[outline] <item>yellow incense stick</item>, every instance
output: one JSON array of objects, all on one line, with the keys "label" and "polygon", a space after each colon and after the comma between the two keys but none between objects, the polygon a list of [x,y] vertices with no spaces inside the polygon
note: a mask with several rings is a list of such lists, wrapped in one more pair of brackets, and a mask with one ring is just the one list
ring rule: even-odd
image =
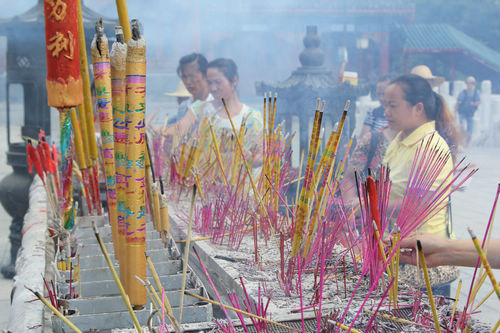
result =
[{"label": "yellow incense stick", "polygon": [[[486,271],[481,274],[481,272],[477,275],[480,277],[475,283],[470,294],[470,298],[471,302],[475,300],[476,297],[479,290],[484,283],[488,277],[488,275]],[[483,268],[484,268],[483,264],[482,267]]]},{"label": "yellow incense stick", "polygon": [[160,313],[160,309],[161,303],[159,303],[160,305],[157,304],[157,301],[153,296],[150,289],[148,288],[150,284],[149,281],[147,283],[145,282],[137,276],[136,277],[136,278],[145,288],[148,296],[153,306],[158,313]]},{"label": "yellow incense stick", "polygon": [[261,211],[269,222],[269,226],[272,234],[276,242],[276,244],[279,248],[279,242],[275,234],[274,228],[271,221],[266,209],[263,204],[254,182],[251,172],[250,168],[244,155],[242,145],[237,135],[237,132],[232,119],[231,115],[227,106],[223,98],[222,100],[223,104],[234,134],[236,137],[238,149],[245,166],[254,194],[256,200],[261,209]]},{"label": "yellow incense stick", "polygon": [[131,36],[131,30],[129,22],[128,12],[126,0],[115,0],[119,19],[119,22],[123,29],[125,43],[126,43],[130,40]]},{"label": "yellow incense stick", "polygon": [[[179,324],[173,314],[174,313],[169,313],[167,309],[166,308],[166,304],[162,307],[165,311],[165,314],[171,323],[173,327],[175,332],[178,333],[182,332],[181,328],[180,328]],[[152,284],[149,283],[148,285],[150,293],[152,294],[157,303],[161,306],[162,303],[160,298],[158,294],[152,285]],[[165,296],[166,298],[166,293]]]},{"label": "yellow incense stick", "polygon": [[457,306],[460,293],[462,285],[462,280],[460,280],[458,285],[455,299],[451,315],[451,318],[453,318],[455,313],[456,307]]},{"label": "yellow incense stick", "polygon": [[80,72],[82,79],[84,102],[79,109],[81,119],[85,118],[85,130],[87,134],[87,138],[82,138],[88,140],[88,150],[90,157],[90,165],[93,165],[98,156],[95,135],[95,131],[93,115],[92,98],[90,87],[90,82],[87,57],[86,46],[81,4],[82,0],[77,1],[78,11],[78,28],[79,32],[78,35],[80,67]]},{"label": "yellow incense stick", "polygon": [[242,310],[229,305],[224,304],[204,297],[199,295],[194,294],[186,291],[184,291],[184,295],[190,296],[215,305],[226,308],[226,309],[231,310],[236,312],[265,322],[282,327],[296,332],[300,332],[300,330],[291,327],[278,322],[273,321],[268,319]]},{"label": "yellow incense stick", "polygon": [[58,317],[69,327],[74,331],[78,333],[79,333],[83,332],[79,329],[67,318],[49,302],[38,292],[33,290],[25,285],[26,290],[27,289],[31,292],[45,305]]},{"label": "yellow incense stick", "polygon": [[[479,303],[477,306],[476,304],[476,306],[472,312],[474,312],[489,298],[495,291],[494,287]],[[500,283],[496,284],[500,287]]]},{"label": "yellow incense stick", "polygon": [[[151,274],[156,285],[158,290],[162,290],[163,288],[160,279],[154,266],[150,258],[147,254],[145,254],[146,262],[151,272]],[[165,299],[165,303],[166,309],[169,314],[173,314],[172,308],[169,301],[167,297]]]},{"label": "yellow incense stick", "polygon": [[162,233],[164,232],[168,233],[167,234],[168,239],[170,237],[169,222],[168,210],[167,199],[165,194],[160,194],[160,221]]},{"label": "yellow incense stick", "polygon": [[295,258],[300,249],[302,239],[303,229],[309,214],[308,215],[309,207],[309,201],[313,193],[313,184],[312,184],[315,161],[320,129],[323,115],[323,113],[320,109],[321,100],[318,98],[315,114],[309,147],[307,163],[306,162],[305,177],[304,182],[300,194],[300,201],[296,204],[298,205],[292,247],[291,256]]},{"label": "yellow incense stick", "polygon": [[184,295],[186,280],[187,273],[187,269],[189,257],[190,243],[192,227],[194,207],[195,203],[196,191],[197,186],[193,185],[192,195],[190,208],[189,219],[187,234],[187,239],[186,246],[184,250],[184,257],[182,278],[181,289],[180,301],[179,310],[179,323],[182,324],[182,319],[184,300]]},{"label": "yellow incense stick", "polygon": [[430,280],[425,259],[425,257],[420,240],[417,240],[417,248],[422,268],[427,289],[430,306],[432,310],[433,317],[436,330],[437,333],[441,333],[441,328],[440,326],[436,308],[431,287]]},{"label": "yellow incense stick", "polygon": [[181,152],[178,164],[178,167],[177,167],[179,175],[182,175],[184,167],[184,159],[186,147],[186,141],[184,140],[181,147]]},{"label": "yellow incense stick", "polygon": [[142,333],[142,329],[137,318],[133,309],[132,308],[129,298],[124,289],[121,283],[117,273],[107,251],[107,250],[101,238],[96,226],[95,221],[93,221],[92,224],[95,235],[110,270],[117,286],[117,287],[128,310],[133,322],[136,329],[139,333]]},{"label": "yellow incense stick", "polygon": [[343,329],[346,330],[347,330],[353,333],[362,333],[361,331],[351,328],[348,327],[348,326],[341,324],[338,322],[331,320],[326,320],[330,323],[334,325],[338,326]]},{"label": "yellow incense stick", "polygon": [[154,183],[152,187],[153,187],[151,191],[152,193],[152,198],[149,199],[152,201],[153,211],[153,222],[154,226],[157,231],[161,232],[162,228],[161,227],[161,223],[160,202],[160,198],[161,194],[159,193],[158,184]]},{"label": "yellow incense stick", "polygon": [[468,227],[468,231],[471,237],[475,247],[490,279],[491,282],[496,293],[498,298],[500,299],[500,288],[498,285],[490,265],[484,252],[479,241],[470,227]]},{"label": "yellow incense stick", "polygon": [[190,148],[187,159],[185,168],[184,169],[182,176],[184,181],[187,179],[190,174],[192,165],[193,165],[195,156],[197,149],[197,145],[196,141],[194,142],[193,142],[191,147]]},{"label": "yellow incense stick", "polygon": [[491,332],[492,333],[496,333],[498,328],[500,327],[500,318],[492,329]]}]

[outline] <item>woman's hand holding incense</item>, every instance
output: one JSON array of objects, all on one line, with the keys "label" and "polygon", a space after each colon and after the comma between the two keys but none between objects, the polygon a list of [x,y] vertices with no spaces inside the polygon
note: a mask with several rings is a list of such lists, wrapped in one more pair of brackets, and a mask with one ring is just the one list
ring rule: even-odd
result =
[{"label": "woman's hand holding incense", "polygon": [[[402,250],[401,252],[400,261],[404,263],[416,265],[417,261],[416,241],[420,240],[426,260],[427,266],[431,267],[445,265],[451,265],[475,267],[479,257],[472,241],[468,239],[461,240],[451,239],[445,239],[430,233],[419,231],[410,235],[406,238],[402,240],[400,246]],[[492,268],[500,268],[500,256],[497,254],[500,253],[500,239],[491,239],[487,253],[487,258]]]}]

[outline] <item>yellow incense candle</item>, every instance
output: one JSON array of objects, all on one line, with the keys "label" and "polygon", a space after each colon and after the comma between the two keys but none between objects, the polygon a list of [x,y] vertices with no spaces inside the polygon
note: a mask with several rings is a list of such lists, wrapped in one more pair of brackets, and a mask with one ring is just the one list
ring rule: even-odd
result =
[{"label": "yellow incense candle", "polygon": [[139,276],[143,281],[146,277],[146,266],[144,254],[146,247],[145,188],[145,156],[146,152],[145,135],[145,101],[146,79],[146,47],[145,42],[140,33],[138,20],[132,20],[132,38],[128,41],[126,64],[126,113],[129,121],[128,132],[127,157],[126,173],[128,183],[126,195],[126,206],[127,222],[125,231],[126,253],[126,284],[131,303],[137,306],[143,306],[147,300],[145,289],[134,277]]},{"label": "yellow incense candle", "polygon": [[115,170],[115,157],[113,127],[113,113],[111,99],[112,96],[110,58],[109,53],[108,43],[101,20],[96,23],[96,33],[91,45],[91,51],[94,74],[94,79],[96,92],[97,108],[100,125],[104,168],[106,179],[106,193],[108,212],[108,218],[111,226],[115,257],[118,258],[119,254],[117,223],[116,191]]},{"label": "yellow incense candle", "polygon": [[489,277],[498,298],[500,299],[500,288],[498,285],[490,265],[484,252],[479,241],[470,227],[468,227],[468,231],[471,237],[475,247],[478,253],[484,267]]},{"label": "yellow incense candle", "polygon": [[151,197],[153,212],[152,210],[153,220],[153,224],[155,228],[156,231],[161,232],[161,223],[160,202],[160,195],[158,187],[158,183],[154,183],[151,190],[152,194],[152,199]]},{"label": "yellow incense candle", "polygon": [[420,240],[417,240],[417,247],[420,263],[421,261],[422,268],[427,289],[430,306],[431,307],[434,321],[436,332],[439,333],[441,332],[441,328],[439,323],[439,319],[437,313],[436,307],[434,302],[432,290],[426,263],[425,258]]},{"label": "yellow incense candle", "polygon": [[126,167],[126,144],[128,140],[126,130],[128,125],[125,110],[125,78],[126,62],[127,46],[124,42],[122,27],[115,27],[116,41],[112,46],[110,53],[111,77],[112,100],[113,112],[113,133],[114,137],[115,165],[116,196],[117,216],[117,224],[118,258],[125,252],[125,221],[126,217],[125,210],[125,196],[127,179],[125,165]]},{"label": "yellow incense candle", "polygon": [[169,224],[169,219],[168,210],[167,199],[165,194],[161,194],[160,197],[160,217],[162,233],[163,231],[167,233],[168,237],[170,237]]}]

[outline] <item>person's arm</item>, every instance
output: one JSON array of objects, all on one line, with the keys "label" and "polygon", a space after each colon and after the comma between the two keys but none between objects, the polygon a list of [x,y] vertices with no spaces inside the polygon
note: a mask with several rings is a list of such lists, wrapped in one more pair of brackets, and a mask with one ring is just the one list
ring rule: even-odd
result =
[{"label": "person's arm", "polygon": [[479,106],[481,103],[480,96],[477,90],[475,90],[474,97],[474,101],[470,103],[474,106]]},{"label": "person's arm", "polygon": [[180,135],[180,136],[184,135],[189,128],[195,123],[196,119],[196,117],[194,113],[191,109],[187,109],[189,110],[187,111],[182,119],[166,128],[163,133],[166,136]]},{"label": "person's arm", "polygon": [[[415,265],[417,260],[416,245],[416,241],[420,239],[425,256],[427,266],[431,267],[445,265],[451,265],[475,267],[479,256],[471,239],[464,239],[460,240],[452,239],[445,239],[429,233],[419,231],[413,234],[401,241],[401,249],[406,249],[411,251],[401,251],[400,261],[404,263]],[[489,263],[492,268],[500,268],[500,256],[497,254],[500,253],[500,239],[491,239],[488,249],[487,256]]]}]

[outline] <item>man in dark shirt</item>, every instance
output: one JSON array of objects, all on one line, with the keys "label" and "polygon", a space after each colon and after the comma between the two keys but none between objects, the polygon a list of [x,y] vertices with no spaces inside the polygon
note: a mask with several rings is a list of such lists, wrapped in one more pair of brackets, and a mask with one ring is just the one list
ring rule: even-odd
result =
[{"label": "man in dark shirt", "polygon": [[376,92],[377,98],[380,103],[380,106],[372,110],[369,110],[366,115],[361,132],[359,137],[361,137],[368,132],[372,130],[376,132],[381,128],[385,127],[387,124],[384,113],[385,109],[384,92],[390,82],[390,77],[388,76],[381,77],[376,86]]},{"label": "man in dark shirt", "polygon": [[461,92],[458,97],[457,102],[455,106],[455,111],[458,111],[460,122],[463,127],[466,123],[466,130],[470,139],[472,135],[474,122],[473,118],[476,111],[481,102],[479,93],[475,88],[476,81],[474,77],[470,76],[466,79],[466,89]]}]

